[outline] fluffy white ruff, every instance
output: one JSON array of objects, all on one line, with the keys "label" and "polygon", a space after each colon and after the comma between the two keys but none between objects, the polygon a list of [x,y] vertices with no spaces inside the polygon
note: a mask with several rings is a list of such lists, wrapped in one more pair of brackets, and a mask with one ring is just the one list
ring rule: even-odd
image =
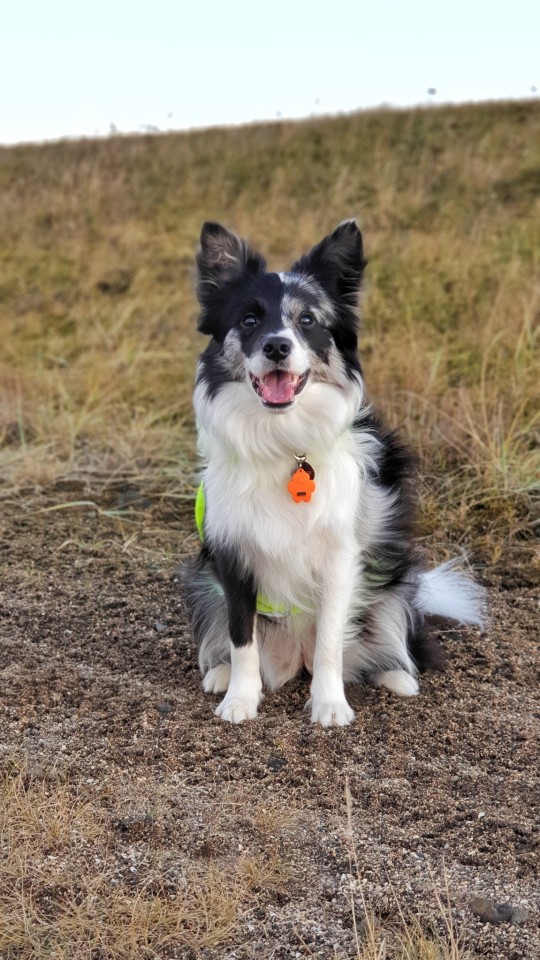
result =
[{"label": "fluffy white ruff", "polygon": [[474,625],[481,628],[485,625],[486,613],[485,591],[460,571],[455,569],[457,561],[452,560],[424,573],[421,577],[417,602],[424,613],[438,615],[456,620],[461,623]]},{"label": "fluffy white ruff", "polygon": [[[265,411],[246,384],[231,384],[223,388],[215,402],[208,402],[202,390],[196,398],[197,414],[202,425],[201,448],[208,462],[204,474],[207,503],[206,521],[213,543],[233,550],[254,574],[260,592],[276,604],[300,608],[315,616],[320,595],[320,585],[334,565],[334,558],[342,543],[347,543],[350,558],[354,561],[357,551],[353,533],[361,497],[361,472],[359,462],[369,463],[370,449],[358,457],[357,442],[346,430],[359,401],[360,387],[345,392],[329,385],[310,384],[305,388],[302,404],[281,415]],[[286,488],[294,463],[293,453],[308,453],[317,463],[316,494],[310,503],[295,504]],[[313,443],[309,451],[304,450],[306,434]]]},{"label": "fluffy white ruff", "polygon": [[[265,409],[247,380],[228,383],[220,389],[218,398],[212,399],[208,397],[206,385],[202,380],[195,389],[194,402],[199,428],[199,447],[203,458],[213,460],[224,455],[242,461],[258,461],[263,468],[278,456],[291,455],[291,451],[326,458],[335,446],[337,438],[344,434],[361,405],[364,394],[359,376],[355,382],[341,385],[326,383],[309,382],[297,401],[285,411]],[[303,450],[308,436],[311,444],[309,451]]]}]

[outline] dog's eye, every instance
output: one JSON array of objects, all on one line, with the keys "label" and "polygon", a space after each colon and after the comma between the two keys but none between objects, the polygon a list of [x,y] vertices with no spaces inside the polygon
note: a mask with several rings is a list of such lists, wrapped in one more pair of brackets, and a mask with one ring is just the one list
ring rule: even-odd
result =
[{"label": "dog's eye", "polygon": [[247,328],[254,327],[257,323],[257,319],[254,314],[248,314],[244,316],[241,322],[241,325]]},{"label": "dog's eye", "polygon": [[313,316],[307,313],[304,313],[300,318],[299,323],[303,326],[309,326],[311,325],[315,322]]}]

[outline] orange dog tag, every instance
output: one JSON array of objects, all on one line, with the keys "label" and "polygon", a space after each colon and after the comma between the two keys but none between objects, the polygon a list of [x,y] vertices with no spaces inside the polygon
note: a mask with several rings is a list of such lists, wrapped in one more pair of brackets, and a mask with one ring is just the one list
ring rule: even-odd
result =
[{"label": "orange dog tag", "polygon": [[292,475],[291,479],[288,484],[287,488],[295,502],[310,502],[313,491],[317,488],[309,473],[300,466]]}]

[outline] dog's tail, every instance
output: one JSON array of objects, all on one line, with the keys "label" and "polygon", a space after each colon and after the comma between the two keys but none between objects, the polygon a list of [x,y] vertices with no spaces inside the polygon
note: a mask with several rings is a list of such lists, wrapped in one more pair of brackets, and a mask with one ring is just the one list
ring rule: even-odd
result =
[{"label": "dog's tail", "polygon": [[481,628],[486,624],[487,612],[486,591],[460,570],[455,569],[457,561],[451,560],[431,570],[422,572],[416,602],[424,614],[434,614],[456,620],[461,623],[475,625]]}]

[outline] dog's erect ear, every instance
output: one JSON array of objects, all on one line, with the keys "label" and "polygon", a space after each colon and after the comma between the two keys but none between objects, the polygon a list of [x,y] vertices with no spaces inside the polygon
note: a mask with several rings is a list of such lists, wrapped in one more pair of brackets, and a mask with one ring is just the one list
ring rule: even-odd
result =
[{"label": "dog's erect ear", "polygon": [[251,251],[246,242],[217,223],[207,222],[203,225],[200,241],[200,249],[197,255],[198,278],[197,293],[200,303],[204,304],[210,296],[226,284],[238,278],[244,273],[255,274],[265,269],[265,261],[259,254]]},{"label": "dog's erect ear", "polygon": [[291,269],[291,273],[301,273],[314,276],[330,294],[346,300],[349,305],[356,304],[364,269],[367,263],[363,254],[362,236],[355,220],[351,219],[341,223],[333,233],[327,236],[308,253],[295,263]]}]

